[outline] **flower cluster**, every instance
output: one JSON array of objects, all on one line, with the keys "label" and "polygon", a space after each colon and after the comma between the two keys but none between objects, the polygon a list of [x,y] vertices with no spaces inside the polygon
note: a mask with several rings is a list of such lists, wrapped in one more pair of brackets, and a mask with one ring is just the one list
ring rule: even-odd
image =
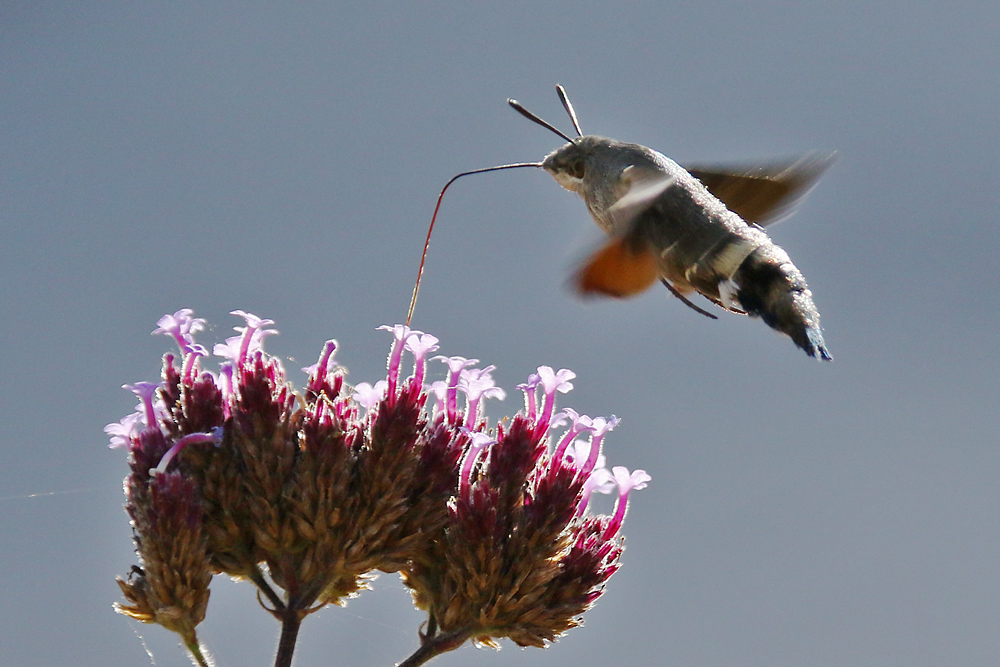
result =
[{"label": "flower cluster", "polygon": [[[361,590],[375,571],[398,572],[428,617],[419,650],[403,664],[417,665],[470,639],[491,646],[505,636],[522,646],[543,646],[574,625],[601,594],[608,578],[617,570],[623,546],[620,532],[630,490],[644,487],[649,478],[643,471],[606,470],[600,444],[618,419],[592,418],[555,408],[555,395],[572,389],[573,372],[542,367],[523,386],[525,410],[491,428],[482,401],[505,396],[490,377],[494,367],[476,368],[477,360],[433,356],[447,365],[446,379],[426,384],[428,356],[438,349],[438,339],[400,325],[385,327],[394,337],[384,381],[348,387],[333,357],[337,342],[328,340],[301,393],[290,387],[280,362],[262,349],[273,322],[238,310],[246,325],[212,351],[225,359],[217,374],[201,369],[208,351],[193,339],[205,324],[187,309],[162,317],[154,333],[173,337],[181,355],[165,354],[161,382],[124,385],[140,398],[136,411],[106,428],[113,447],[128,448],[130,473],[124,485],[140,564],[119,584],[127,602],[117,605],[119,612],[178,632],[198,663],[206,664],[194,630],[206,615],[211,575],[221,573],[256,584],[267,609],[284,624],[276,664],[289,664],[301,618],[327,604],[341,604]],[[619,495],[613,516],[591,515],[587,510],[590,493],[615,490]],[[403,378],[404,352],[413,356],[413,373]]]}]

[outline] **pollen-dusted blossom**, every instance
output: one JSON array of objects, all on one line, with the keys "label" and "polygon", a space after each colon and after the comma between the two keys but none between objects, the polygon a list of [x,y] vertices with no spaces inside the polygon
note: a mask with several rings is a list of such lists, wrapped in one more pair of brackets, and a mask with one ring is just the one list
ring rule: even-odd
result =
[{"label": "pollen-dusted blossom", "polygon": [[[141,399],[135,412],[105,428],[114,446],[127,448],[130,472],[124,483],[140,566],[119,583],[126,599],[117,610],[145,622],[157,623],[180,634],[198,664],[205,664],[194,630],[206,614],[210,576],[221,573],[254,582],[263,606],[284,624],[275,664],[289,666],[300,620],[327,604],[341,604],[362,590],[375,571],[400,572],[417,605],[430,614],[420,649],[405,663],[413,666],[471,639],[489,645],[506,636],[522,646],[542,646],[573,626],[601,593],[608,577],[617,569],[622,546],[619,534],[630,490],[641,488],[649,478],[613,469],[621,491],[613,518],[586,514],[589,492],[608,488],[610,478],[600,453],[602,438],[618,421],[555,411],[555,395],[572,389],[573,372],[541,366],[526,386],[526,411],[491,429],[482,399],[505,397],[490,375],[494,368],[462,357],[440,357],[449,367],[444,379],[425,383],[428,355],[438,349],[438,338],[398,325],[380,328],[393,333],[385,379],[349,387],[333,357],[337,342],[327,341],[317,363],[307,367],[306,389],[299,393],[288,383],[282,363],[262,349],[273,322],[242,311],[232,311],[246,321],[235,336],[212,348],[223,360],[217,373],[202,369],[208,350],[193,340],[205,323],[184,308],[160,319],[156,332],[176,341],[180,355],[164,354],[161,382],[125,385]],[[566,415],[573,422],[561,439],[549,433]],[[405,353],[413,356],[413,374],[403,378]]]},{"label": "pollen-dusted blossom", "polygon": [[119,612],[141,621],[159,624],[179,634],[193,653],[199,651],[195,628],[205,617],[209,596],[208,586],[212,575],[208,565],[207,541],[202,530],[202,509],[194,482],[178,472],[155,476],[150,480],[148,499],[139,507],[130,508],[142,567],[135,567],[127,580],[119,578],[118,583],[128,603],[115,605]]}]

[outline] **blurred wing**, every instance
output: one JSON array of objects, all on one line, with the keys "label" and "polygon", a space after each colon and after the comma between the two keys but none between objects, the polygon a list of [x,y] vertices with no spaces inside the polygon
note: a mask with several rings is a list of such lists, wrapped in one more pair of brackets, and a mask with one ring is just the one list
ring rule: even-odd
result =
[{"label": "blurred wing", "polygon": [[649,246],[643,245],[638,247],[626,237],[612,237],[608,242],[587,259],[575,276],[576,287],[581,294],[589,296],[603,295],[623,298],[645,291],[659,278],[659,270],[656,255]]},{"label": "blurred wing", "polygon": [[792,213],[796,204],[804,197],[834,160],[835,153],[813,152],[794,160],[774,161],[761,165],[723,166],[697,166],[686,168],[689,173],[702,182],[710,192],[746,222],[765,226],[784,218]]},{"label": "blurred wing", "polygon": [[674,178],[660,172],[646,173],[639,171],[635,166],[629,166],[622,173],[622,181],[628,184],[628,189],[625,194],[608,209],[608,215],[611,221],[612,228],[619,231],[630,230],[634,221],[665,191],[674,184]]},{"label": "blurred wing", "polygon": [[659,172],[644,173],[630,166],[623,173],[623,178],[629,185],[628,191],[613,205],[608,209],[608,217],[612,228],[619,231],[585,261],[575,276],[576,287],[581,294],[590,296],[601,295],[617,297],[627,297],[648,289],[659,277],[657,257],[653,250],[642,238],[635,226],[635,220],[666,190],[674,183],[674,179]]}]

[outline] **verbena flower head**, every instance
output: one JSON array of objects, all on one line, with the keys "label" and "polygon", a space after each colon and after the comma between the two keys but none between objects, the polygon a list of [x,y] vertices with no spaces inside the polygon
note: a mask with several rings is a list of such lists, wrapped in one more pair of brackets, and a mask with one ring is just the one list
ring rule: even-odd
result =
[{"label": "verbena flower head", "polygon": [[[224,360],[216,374],[202,369],[207,350],[193,340],[205,324],[186,308],[159,320],[157,331],[177,341],[181,356],[164,355],[161,382],[126,385],[141,398],[137,411],[106,427],[112,446],[127,448],[130,468],[125,487],[140,565],[119,582],[126,599],[118,611],[177,631],[194,653],[198,647],[194,629],[206,614],[210,576],[222,573],[254,582],[267,609],[280,618],[297,619],[328,604],[341,604],[361,590],[374,571],[400,572],[417,605],[430,614],[422,650],[442,652],[470,639],[491,646],[504,636],[523,646],[542,646],[577,624],[618,567],[623,547],[619,534],[630,490],[642,488],[649,476],[605,471],[601,451],[604,436],[618,421],[555,411],[555,396],[572,388],[573,372],[542,366],[523,388],[527,396],[525,410],[491,428],[482,400],[506,397],[491,377],[494,368],[463,357],[434,357],[446,363],[445,378],[426,383],[426,356],[438,349],[438,338],[399,325],[380,327],[393,335],[384,379],[349,387],[333,358],[336,342],[327,340],[316,364],[308,367],[305,390],[297,393],[287,380],[282,364],[263,350],[273,322],[242,311],[232,311],[245,320],[237,335],[212,348]],[[585,509],[591,491],[607,489],[610,474],[621,490],[614,516],[589,515]],[[406,353],[413,355],[413,375],[401,377]],[[566,415],[570,424],[564,433],[552,433]]]}]

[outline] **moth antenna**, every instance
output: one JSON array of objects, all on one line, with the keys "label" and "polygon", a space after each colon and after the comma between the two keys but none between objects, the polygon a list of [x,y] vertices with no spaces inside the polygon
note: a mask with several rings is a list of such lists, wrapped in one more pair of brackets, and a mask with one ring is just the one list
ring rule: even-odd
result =
[{"label": "moth antenna", "polygon": [[568,142],[572,143],[574,139],[572,139],[549,123],[534,114],[526,109],[517,101],[509,98],[507,101],[510,106],[530,120],[548,129],[564,139]]},{"label": "moth antenna", "polygon": [[542,162],[533,162],[531,163],[515,163],[473,170],[460,173],[450,179],[442,189],[439,195],[429,227],[425,242],[417,275],[405,324],[409,326],[414,312],[431,236],[439,209],[445,193],[452,183],[464,176],[500,170],[530,167],[541,168]]},{"label": "moth antenna", "polygon": [[565,90],[561,85],[557,84],[556,88],[558,96],[569,116],[573,125],[579,136],[583,136],[583,134],[574,108]]}]

